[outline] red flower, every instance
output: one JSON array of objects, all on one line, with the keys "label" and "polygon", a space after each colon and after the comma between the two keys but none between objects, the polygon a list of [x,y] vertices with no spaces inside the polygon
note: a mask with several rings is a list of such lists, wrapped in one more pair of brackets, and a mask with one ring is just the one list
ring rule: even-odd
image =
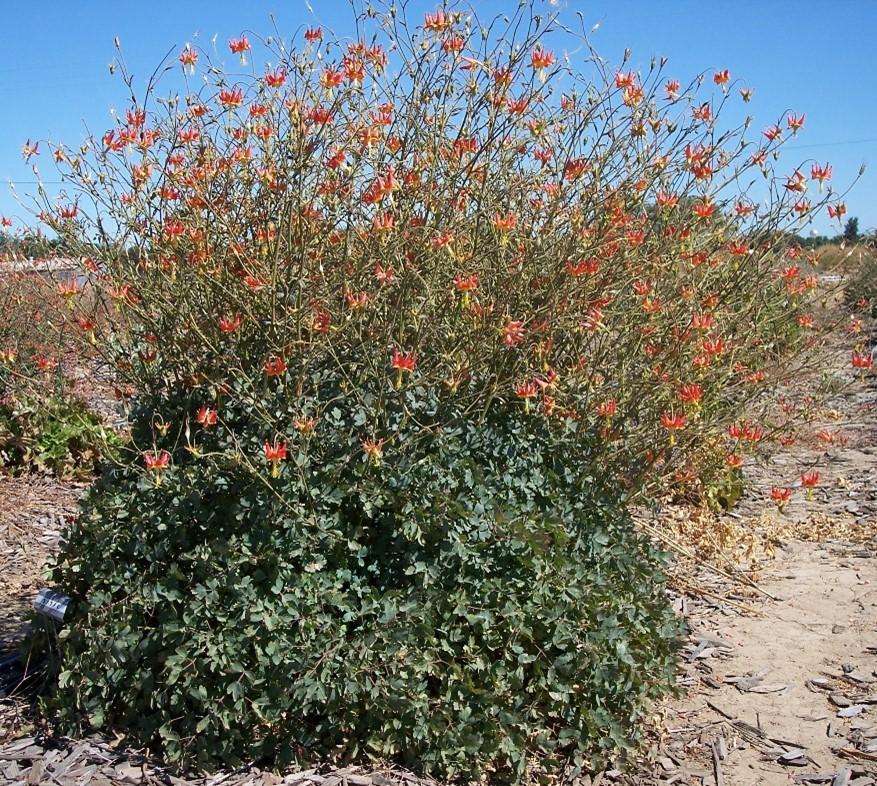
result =
[{"label": "red flower", "polygon": [[713,321],[713,315],[706,313],[696,313],[692,315],[691,321],[692,327],[698,330],[708,330],[712,327]]},{"label": "red flower", "polygon": [[551,52],[546,52],[541,46],[537,46],[532,50],[531,57],[531,61],[534,68],[540,71],[550,67],[555,61],[555,55]]},{"label": "red flower", "polygon": [[238,107],[242,105],[243,101],[243,92],[241,88],[235,88],[233,89],[223,89],[219,91],[218,98],[221,104],[228,108]]},{"label": "red flower", "polygon": [[241,36],[240,38],[229,40],[228,44],[230,49],[233,54],[239,54],[242,66],[246,64],[246,58],[245,53],[251,49],[250,44],[246,36]]},{"label": "red flower", "polygon": [[434,12],[425,14],[424,25],[424,29],[436,33],[440,33],[448,30],[451,26],[451,19],[450,15],[446,15],[442,9],[439,9]]},{"label": "red flower", "polygon": [[626,89],[636,86],[636,75],[633,71],[629,71],[627,74],[620,72],[616,73],[615,82],[616,87],[620,89]]},{"label": "red flower", "polygon": [[584,259],[577,262],[567,261],[566,266],[566,270],[571,276],[576,277],[586,274],[594,274],[598,272],[599,268],[599,261],[592,258],[590,259]]},{"label": "red flower", "polygon": [[323,36],[321,27],[317,27],[315,28],[309,28],[305,30],[304,36],[305,40],[311,42],[320,41]]},{"label": "red flower", "polygon": [[369,439],[361,439],[361,445],[368,459],[376,466],[380,464],[383,453],[384,439],[375,440],[373,437]]},{"label": "red flower", "polygon": [[801,485],[808,490],[808,499],[813,499],[813,489],[819,484],[820,476],[818,471],[813,470],[807,473],[801,473]]},{"label": "red flower", "polygon": [[340,71],[332,68],[325,68],[320,77],[320,83],[324,89],[331,93],[333,89],[343,84],[344,76]]},{"label": "red flower", "polygon": [[479,278],[477,273],[473,273],[465,276],[461,273],[457,273],[454,280],[454,284],[457,291],[467,293],[477,290],[479,283]]},{"label": "red flower", "polygon": [[686,418],[684,414],[667,412],[665,411],[661,417],[662,424],[669,430],[682,429],[686,424]]},{"label": "red flower", "polygon": [[583,158],[578,158],[576,159],[571,159],[564,164],[563,173],[563,178],[566,180],[576,180],[582,176],[589,168],[587,161]]},{"label": "red flower", "polygon": [[673,208],[677,205],[679,199],[677,195],[660,190],[656,196],[656,202],[659,207]]},{"label": "red flower", "polygon": [[403,353],[396,349],[393,353],[391,361],[391,367],[397,371],[412,372],[416,369],[416,356],[412,353]]},{"label": "red flower", "polygon": [[805,114],[797,115],[790,113],[787,118],[787,124],[789,129],[794,133],[795,133],[803,127],[805,120]]},{"label": "red flower", "polygon": [[872,369],[873,365],[873,355],[870,353],[860,353],[853,350],[851,361],[853,368],[861,370],[863,372]]},{"label": "red flower", "polygon": [[716,85],[724,85],[728,83],[730,79],[730,72],[728,69],[724,69],[724,70],[716,72],[713,76],[713,80]]},{"label": "red flower", "polygon": [[281,69],[275,69],[274,71],[266,72],[264,79],[267,86],[274,88],[279,88],[286,82],[286,72]]},{"label": "red flower", "polygon": [[599,416],[608,419],[614,417],[617,412],[617,402],[613,399],[609,399],[598,403],[597,408],[597,412]]},{"label": "red flower", "polygon": [[811,178],[820,182],[820,185],[832,177],[832,165],[827,163],[823,165],[816,164],[814,163],[811,168]]},{"label": "red flower", "polygon": [[785,184],[785,188],[790,191],[801,193],[805,192],[807,187],[807,181],[804,175],[800,171],[796,171],[793,175],[787,178],[787,183]]},{"label": "red flower", "polygon": [[181,221],[173,219],[169,219],[164,222],[163,233],[166,238],[174,238],[179,237],[185,232],[185,226]]},{"label": "red flower", "polygon": [[241,325],[242,319],[241,315],[237,313],[229,316],[221,317],[218,322],[221,331],[227,334],[233,333],[237,331]]},{"label": "red flower", "polygon": [[771,143],[782,136],[782,130],[779,125],[775,125],[770,127],[763,132],[763,134]]},{"label": "red flower", "polygon": [[496,230],[502,232],[507,232],[513,230],[517,224],[517,220],[515,214],[509,213],[503,215],[496,213],[493,219],[493,225]]},{"label": "red flower", "polygon": [[703,394],[703,388],[695,382],[690,384],[682,385],[678,392],[679,399],[684,403],[698,404],[702,398]]},{"label": "red flower", "polygon": [[696,203],[693,207],[693,210],[698,217],[707,218],[711,216],[715,213],[716,207],[710,198],[705,198]]},{"label": "red flower", "polygon": [[510,319],[502,329],[503,340],[506,345],[512,347],[518,346],[524,338],[524,333],[523,322]]},{"label": "red flower", "polygon": [[538,387],[536,382],[532,380],[525,382],[515,383],[514,388],[515,392],[518,397],[526,400],[538,396]]},{"label": "red flower", "polygon": [[771,490],[771,499],[774,501],[781,512],[786,504],[790,501],[792,494],[792,490],[793,489],[773,486]]},{"label": "red flower", "polygon": [[318,125],[328,125],[333,123],[334,119],[330,110],[320,105],[307,109],[306,115],[307,119],[311,122]]},{"label": "red flower", "polygon": [[218,420],[217,409],[204,405],[202,405],[198,410],[196,414],[196,422],[200,424],[202,427],[207,428],[216,424]]},{"label": "red flower", "polygon": [[272,463],[272,477],[278,477],[280,473],[280,462],[287,458],[287,444],[283,441],[275,441],[273,445],[266,440],[263,446],[266,460]]},{"label": "red flower", "polygon": [[160,472],[164,470],[169,466],[170,460],[170,455],[167,450],[162,450],[157,455],[151,451],[146,451],[143,456],[146,469],[152,472]]},{"label": "red flower", "polygon": [[25,161],[29,161],[31,157],[39,155],[39,142],[32,144],[28,138],[26,143],[22,147],[22,154]]},{"label": "red flower", "polygon": [[845,203],[840,202],[835,205],[827,205],[827,211],[830,218],[837,218],[840,223],[847,210]]},{"label": "red flower", "polygon": [[283,374],[287,369],[287,365],[283,358],[275,356],[272,356],[265,361],[264,368],[266,375],[270,377],[279,376]]},{"label": "red flower", "polygon": [[708,102],[704,102],[700,107],[692,109],[692,114],[694,119],[708,122],[713,118],[711,107]]},{"label": "red flower", "polygon": [[198,52],[190,48],[188,44],[179,55],[179,61],[185,70],[186,66],[190,68],[190,73],[194,73],[196,63],[198,59]]},{"label": "red flower", "polygon": [[44,371],[48,371],[57,367],[59,363],[57,360],[38,353],[33,356],[33,361],[39,370]]}]

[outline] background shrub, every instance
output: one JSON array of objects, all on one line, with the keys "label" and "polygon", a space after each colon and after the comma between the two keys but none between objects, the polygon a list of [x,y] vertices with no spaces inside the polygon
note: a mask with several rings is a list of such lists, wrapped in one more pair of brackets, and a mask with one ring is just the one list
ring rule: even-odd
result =
[{"label": "background shrub", "polygon": [[0,466],[12,469],[33,469],[46,470],[60,477],[93,475],[101,461],[113,459],[122,440],[92,412],[84,402],[72,397],[60,398],[45,396],[9,399],[0,405]]}]

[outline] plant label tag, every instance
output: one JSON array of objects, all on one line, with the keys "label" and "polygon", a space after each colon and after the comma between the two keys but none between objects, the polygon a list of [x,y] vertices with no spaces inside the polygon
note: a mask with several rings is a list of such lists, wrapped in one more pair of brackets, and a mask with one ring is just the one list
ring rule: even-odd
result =
[{"label": "plant label tag", "polygon": [[39,591],[33,603],[34,609],[38,612],[46,615],[58,621],[63,621],[67,609],[71,600],[71,598],[55,590],[44,588]]}]

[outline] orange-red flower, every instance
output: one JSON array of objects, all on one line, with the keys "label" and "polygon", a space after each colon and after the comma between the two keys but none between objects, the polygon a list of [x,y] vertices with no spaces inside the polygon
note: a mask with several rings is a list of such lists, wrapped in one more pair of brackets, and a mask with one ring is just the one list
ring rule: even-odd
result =
[{"label": "orange-red flower", "polygon": [[597,412],[598,416],[608,419],[614,417],[617,412],[617,402],[613,399],[608,399],[598,403],[597,408]]},{"label": "orange-red flower", "polygon": [[710,198],[704,198],[693,205],[693,210],[696,215],[702,218],[707,218],[713,215],[717,208]]},{"label": "orange-red flower", "polygon": [[776,504],[781,513],[785,505],[790,501],[792,494],[792,488],[787,488],[774,486],[771,490],[771,498]]},{"label": "orange-red flower", "polygon": [[768,128],[763,131],[763,135],[771,142],[775,141],[782,136],[782,130],[779,125],[775,125]]},{"label": "orange-red flower", "polygon": [[441,8],[434,12],[425,14],[424,25],[424,29],[434,33],[442,33],[450,29],[452,22],[451,16],[445,13]]},{"label": "orange-red flower", "polygon": [[287,365],[283,358],[278,356],[272,356],[265,361],[264,368],[266,375],[270,377],[274,377],[282,375],[287,370]]},{"label": "orange-red flower", "polygon": [[832,175],[832,165],[828,163],[821,165],[814,163],[811,168],[811,178],[820,182],[820,190],[824,182],[831,179]]},{"label": "orange-red flower", "polygon": [[309,416],[307,417],[301,417],[293,420],[293,427],[302,434],[309,435],[314,433],[317,422],[317,418],[313,416]]},{"label": "orange-red flower", "polygon": [[661,416],[661,421],[664,427],[671,432],[685,427],[687,420],[685,415],[681,413],[674,413],[666,411]]},{"label": "orange-red flower", "polygon": [[555,61],[554,53],[545,51],[541,46],[537,46],[532,50],[531,57],[531,61],[534,68],[539,71],[549,68]]},{"label": "orange-red flower", "polygon": [[264,80],[267,86],[274,88],[282,87],[286,81],[286,71],[278,68],[273,71],[266,72],[264,76]]},{"label": "orange-red flower", "polygon": [[417,366],[416,356],[412,353],[403,353],[397,349],[393,353],[390,364],[393,369],[402,372],[413,372]]},{"label": "orange-red flower", "polygon": [[42,371],[48,371],[54,369],[59,365],[59,361],[55,358],[49,357],[41,353],[38,353],[33,356],[33,361],[37,368]]},{"label": "orange-red flower", "polygon": [[730,72],[728,69],[724,69],[713,74],[713,80],[716,85],[724,85],[728,83],[730,79]]},{"label": "orange-red flower", "polygon": [[457,273],[454,280],[455,287],[459,292],[468,293],[477,290],[479,283],[479,277],[477,273],[473,273],[468,275],[464,275],[461,273]]},{"label": "orange-red flower", "polygon": [[240,314],[236,313],[235,314],[219,318],[218,322],[220,330],[224,333],[228,334],[236,332],[239,329],[242,322],[242,318]]},{"label": "orange-red flower", "polygon": [[851,361],[853,368],[857,369],[863,372],[872,369],[873,365],[873,355],[870,353],[860,353],[853,350]]},{"label": "orange-red flower", "polygon": [[275,441],[273,445],[266,440],[263,445],[265,457],[272,465],[272,477],[278,477],[280,473],[280,462],[287,458],[287,445],[285,441]]},{"label": "orange-red flower", "polygon": [[801,485],[808,488],[816,487],[818,485],[820,478],[819,472],[815,470],[810,472],[801,474]]},{"label": "orange-red flower", "polygon": [[196,414],[196,422],[200,424],[202,427],[207,428],[216,424],[218,420],[218,414],[216,409],[206,405],[202,405],[198,410]]},{"label": "orange-red flower", "polygon": [[656,202],[659,207],[674,208],[678,203],[679,199],[678,195],[659,190],[656,195]]},{"label": "orange-red flower", "polygon": [[29,161],[34,156],[39,155],[39,142],[33,143],[33,145],[28,138],[26,143],[22,147],[22,154],[25,161]]},{"label": "orange-red flower", "polygon": [[185,48],[179,53],[179,60],[184,70],[188,66],[190,73],[194,74],[195,69],[195,65],[198,59],[198,52],[194,50],[187,44]]},{"label": "orange-red flower", "polygon": [[796,171],[792,176],[788,177],[785,186],[787,190],[799,193],[805,192],[807,187],[807,181],[805,176],[800,171]]},{"label": "orange-red flower", "polygon": [[690,404],[698,404],[701,400],[703,396],[703,389],[698,383],[689,383],[681,386],[678,392],[678,397],[683,403]]},{"label": "orange-red flower", "polygon": [[830,218],[837,218],[840,223],[847,210],[846,206],[844,202],[839,202],[834,205],[827,205],[827,211]]},{"label": "orange-red flower", "polygon": [[524,338],[524,331],[523,322],[509,319],[501,331],[504,343],[508,346],[513,347],[518,346]]},{"label": "orange-red flower", "polygon": [[233,54],[238,54],[242,65],[246,65],[246,52],[250,51],[251,47],[247,37],[245,35],[238,38],[229,40],[228,44],[230,49]]},{"label": "orange-red flower", "polygon": [[232,108],[241,106],[243,102],[243,92],[241,88],[227,88],[219,91],[218,95],[218,99],[221,104],[227,108]]},{"label": "orange-red flower", "polygon": [[361,442],[362,447],[367,457],[373,465],[378,466],[381,462],[383,454],[383,447],[385,443],[385,439],[363,438]]},{"label": "orange-red flower", "polygon": [[803,127],[806,117],[804,114],[798,115],[791,113],[787,116],[787,126],[794,134]]},{"label": "orange-red flower", "polygon": [[143,456],[145,466],[148,471],[159,473],[167,468],[170,463],[170,455],[167,450],[162,450],[157,454],[151,451],[146,451]]},{"label": "orange-red flower", "polygon": [[523,382],[515,383],[514,388],[516,394],[519,398],[526,399],[535,398],[538,394],[539,388],[537,383],[533,380]]},{"label": "orange-red flower", "polygon": [[499,213],[495,213],[493,220],[493,225],[496,230],[502,232],[508,232],[514,229],[517,224],[517,218],[513,213],[509,213],[502,215]]}]

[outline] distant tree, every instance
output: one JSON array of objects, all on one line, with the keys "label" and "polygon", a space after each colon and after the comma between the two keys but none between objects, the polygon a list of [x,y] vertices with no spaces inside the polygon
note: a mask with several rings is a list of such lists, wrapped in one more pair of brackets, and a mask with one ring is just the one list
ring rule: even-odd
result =
[{"label": "distant tree", "polygon": [[850,242],[856,242],[859,238],[859,222],[857,217],[851,217],[845,224],[843,235],[844,240]]}]

